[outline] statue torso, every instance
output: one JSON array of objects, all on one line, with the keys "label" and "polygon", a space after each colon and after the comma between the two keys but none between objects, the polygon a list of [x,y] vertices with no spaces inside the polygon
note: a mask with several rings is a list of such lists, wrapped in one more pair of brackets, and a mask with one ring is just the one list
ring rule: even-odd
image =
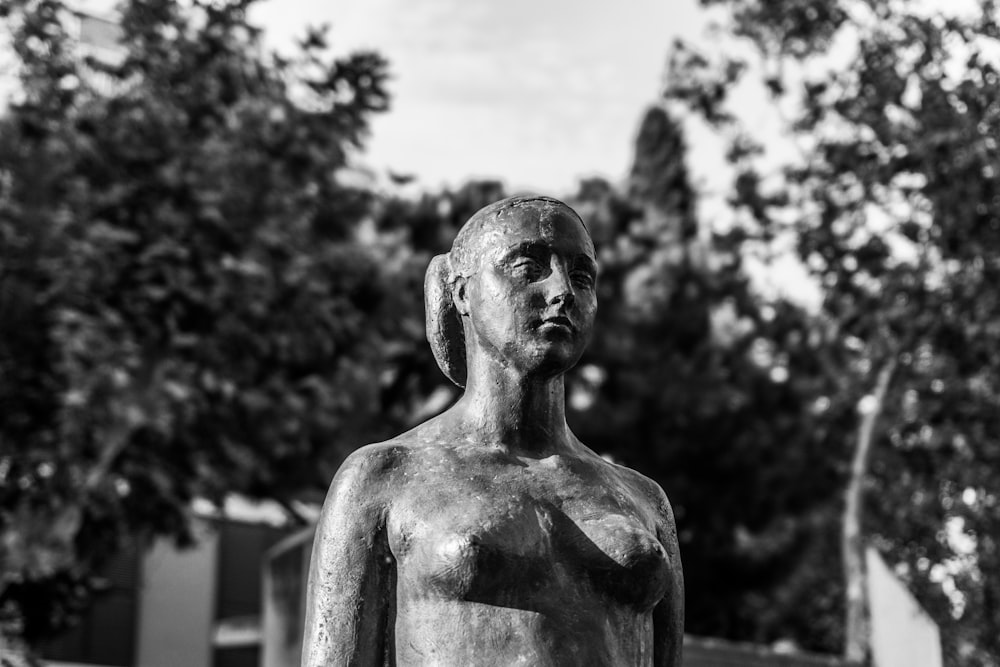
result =
[{"label": "statue torso", "polygon": [[394,492],[387,510],[387,538],[396,569],[395,641],[398,664],[620,664],[652,664],[651,610],[667,591],[670,574],[667,555],[657,536],[656,502],[648,492],[649,481],[592,455],[530,459],[475,445],[406,443],[399,444],[389,482]]}]

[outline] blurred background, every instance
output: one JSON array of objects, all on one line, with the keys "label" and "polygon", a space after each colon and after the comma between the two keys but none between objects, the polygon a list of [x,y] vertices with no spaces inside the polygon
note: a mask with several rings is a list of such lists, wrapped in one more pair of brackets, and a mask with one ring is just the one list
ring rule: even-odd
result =
[{"label": "blurred background", "polygon": [[657,479],[674,504],[685,570],[688,634],[745,650],[745,664],[782,664],[787,656],[834,655],[855,664],[893,665],[884,650],[886,585],[923,630],[909,638],[931,665],[1000,666],[1000,160],[1000,16],[994,0],[680,0],[507,2],[248,0],[0,0],[0,643],[0,658],[11,663],[40,655],[61,664],[255,666],[265,654],[269,563],[303,541],[339,462],[356,447],[397,434],[447,407],[459,394],[436,367],[424,337],[422,274],[474,210],[501,197],[530,190],[560,197],[579,210],[594,236],[601,265],[596,338],[567,382],[570,425],[594,451]]}]

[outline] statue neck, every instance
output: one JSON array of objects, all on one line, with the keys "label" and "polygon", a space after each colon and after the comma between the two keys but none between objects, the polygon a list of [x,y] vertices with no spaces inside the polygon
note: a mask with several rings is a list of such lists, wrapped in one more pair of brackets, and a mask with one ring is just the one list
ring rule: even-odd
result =
[{"label": "statue neck", "polygon": [[456,407],[470,437],[478,443],[504,448],[511,453],[545,456],[570,451],[573,439],[565,420],[564,375],[543,378],[535,377],[499,364],[487,362],[470,372],[466,390]]}]

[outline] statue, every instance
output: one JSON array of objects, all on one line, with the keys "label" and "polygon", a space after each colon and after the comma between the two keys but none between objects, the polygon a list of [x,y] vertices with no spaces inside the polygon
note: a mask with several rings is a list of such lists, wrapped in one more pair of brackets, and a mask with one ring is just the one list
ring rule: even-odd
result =
[{"label": "statue", "polygon": [[603,459],[578,441],[565,422],[564,375],[581,357],[595,320],[597,265],[592,241],[580,217],[566,204],[544,197],[513,197],[482,208],[461,228],[450,253],[434,258],[426,274],[427,335],[442,371],[465,392],[453,408],[389,441],[363,447],[346,459],[333,481],[317,527],[310,574],[303,653],[303,667],[399,665],[564,665],[679,666],[683,631],[683,585],[673,514],[660,486],[636,472]]}]

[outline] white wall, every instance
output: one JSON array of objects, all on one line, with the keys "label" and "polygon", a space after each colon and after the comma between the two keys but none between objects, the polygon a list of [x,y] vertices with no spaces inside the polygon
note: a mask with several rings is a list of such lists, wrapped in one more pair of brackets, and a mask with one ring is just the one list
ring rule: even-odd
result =
[{"label": "white wall", "polygon": [[897,579],[874,549],[868,547],[866,554],[872,625],[872,659],[875,667],[942,667],[939,631],[935,623],[919,605],[904,585]]},{"label": "white wall", "polygon": [[264,563],[263,610],[263,667],[287,667],[301,664],[301,647],[306,606],[306,591],[314,534],[314,528],[307,528],[287,538],[273,547],[269,552]]},{"label": "white wall", "polygon": [[217,571],[218,536],[209,528],[204,526],[198,538],[198,545],[195,549],[179,551],[169,542],[159,541],[148,554],[142,563],[142,583],[138,624],[138,667],[211,667]]}]

